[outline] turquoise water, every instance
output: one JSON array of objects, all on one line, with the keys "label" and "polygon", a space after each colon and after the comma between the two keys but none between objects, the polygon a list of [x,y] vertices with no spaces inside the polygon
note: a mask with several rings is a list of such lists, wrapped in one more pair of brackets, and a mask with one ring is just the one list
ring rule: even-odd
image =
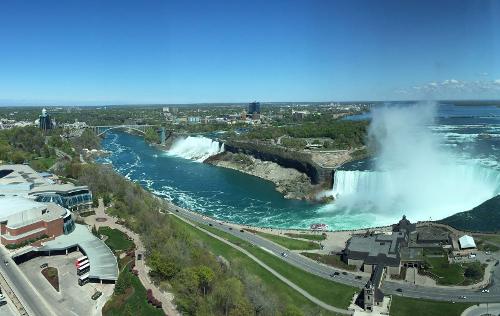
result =
[{"label": "turquoise water", "polygon": [[[308,202],[284,199],[270,182],[232,170],[205,164],[191,160],[173,156],[148,144],[140,137],[120,132],[110,132],[102,142],[103,148],[113,153],[99,162],[111,163],[118,172],[156,194],[180,206],[226,221],[258,226],[292,228],[308,228],[311,223],[326,223],[334,230],[376,226],[390,224],[403,215],[404,210],[374,213],[371,209],[338,207],[334,204],[320,205]],[[448,146],[468,159],[477,160],[489,168],[498,168],[500,141],[500,109],[491,107],[484,108],[444,106],[440,108],[438,123],[430,127],[435,133],[443,137],[443,145]],[[494,137],[481,137],[482,133],[487,133]],[[351,170],[357,168],[355,163],[350,165]]]}]

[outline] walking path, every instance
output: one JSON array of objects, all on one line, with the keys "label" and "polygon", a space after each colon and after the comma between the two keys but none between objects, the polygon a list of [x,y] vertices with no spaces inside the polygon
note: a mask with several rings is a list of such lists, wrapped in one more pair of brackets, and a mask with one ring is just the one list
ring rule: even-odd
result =
[{"label": "walking path", "polygon": [[[95,210],[96,214],[85,218],[85,222],[91,226],[95,225],[97,229],[102,226],[108,226],[111,228],[120,230],[132,238],[136,246],[135,268],[138,272],[138,276],[141,282],[146,289],[151,289],[155,298],[159,299],[162,303],[162,308],[167,316],[180,316],[180,314],[177,310],[173,302],[174,296],[172,293],[162,291],[153,283],[149,277],[150,268],[144,263],[144,256],[145,248],[141,240],[139,235],[122,225],[116,223],[117,219],[118,218],[112,217],[105,213],[102,199],[99,199],[99,206]],[[106,222],[100,222],[96,221],[96,218],[105,218]],[[137,254],[142,254],[142,260],[137,260]]]},{"label": "walking path", "polygon": [[462,316],[471,316],[496,315],[500,315],[500,303],[493,303],[489,304],[481,304],[472,306],[466,309],[461,315]]},{"label": "walking path", "polygon": [[225,239],[202,228],[185,219],[184,218],[173,213],[169,213],[175,216],[195,228],[224,243],[243,253],[262,267],[271,273],[286,284],[314,303],[319,306],[327,310],[338,313],[348,315],[352,315],[353,311],[348,310],[335,307],[328,304],[320,300],[313,296],[303,289],[294,283],[283,276],[246,250],[232,243]]}]

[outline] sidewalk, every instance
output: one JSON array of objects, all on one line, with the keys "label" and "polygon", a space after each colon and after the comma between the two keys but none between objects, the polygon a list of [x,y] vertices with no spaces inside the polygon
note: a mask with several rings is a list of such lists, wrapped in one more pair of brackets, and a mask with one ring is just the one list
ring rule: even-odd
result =
[{"label": "sidewalk", "polygon": [[[117,219],[106,214],[102,199],[99,199],[99,206],[93,210],[95,210],[96,214],[85,218],[85,222],[93,227],[95,225],[97,229],[102,226],[107,226],[111,228],[120,230],[132,238],[136,246],[135,268],[139,274],[138,276],[141,282],[146,289],[151,289],[155,298],[159,299],[162,303],[162,307],[167,316],[180,316],[173,301],[174,297],[173,293],[161,291],[156,285],[154,285],[149,277],[150,268],[144,263],[144,255],[142,260],[137,260],[137,254],[145,254],[145,248],[140,238],[140,236],[129,229],[116,223]],[[105,218],[106,222],[99,222],[95,220],[98,218]]]}]

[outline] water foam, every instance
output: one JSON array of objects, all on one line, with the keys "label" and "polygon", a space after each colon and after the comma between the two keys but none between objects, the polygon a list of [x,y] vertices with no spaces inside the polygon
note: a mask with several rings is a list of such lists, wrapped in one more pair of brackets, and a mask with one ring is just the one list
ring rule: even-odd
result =
[{"label": "water foam", "polygon": [[169,155],[202,162],[211,156],[220,153],[224,151],[224,144],[221,145],[219,142],[202,136],[189,136],[186,138],[181,138],[175,141],[168,152]]}]

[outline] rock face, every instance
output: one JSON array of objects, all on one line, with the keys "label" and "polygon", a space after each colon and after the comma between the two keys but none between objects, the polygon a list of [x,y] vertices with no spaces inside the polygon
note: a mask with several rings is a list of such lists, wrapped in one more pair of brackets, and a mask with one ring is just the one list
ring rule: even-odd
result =
[{"label": "rock face", "polygon": [[261,160],[249,155],[241,153],[233,153],[227,151],[211,157],[204,161],[206,163],[236,170],[273,182],[276,186],[276,190],[283,194],[285,198],[293,199],[316,200],[318,193],[326,189],[320,184],[312,184],[307,175],[293,168],[285,168],[274,162]]},{"label": "rock face", "polygon": [[288,149],[273,145],[255,141],[251,142],[235,141],[227,141],[225,144],[225,151],[233,153],[242,153],[263,161],[271,161],[285,168],[291,168],[306,174],[310,179],[312,184],[324,184],[331,188],[332,182],[332,178],[334,167],[324,167],[313,161],[311,154]]}]

